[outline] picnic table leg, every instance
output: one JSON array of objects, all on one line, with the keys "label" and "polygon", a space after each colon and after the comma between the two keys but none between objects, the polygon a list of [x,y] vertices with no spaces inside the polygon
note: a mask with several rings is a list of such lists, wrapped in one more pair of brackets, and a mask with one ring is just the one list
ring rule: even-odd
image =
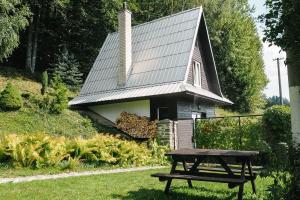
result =
[{"label": "picnic table leg", "polygon": [[[167,182],[164,193],[167,194],[169,193],[169,191],[172,181],[172,178],[170,178]],[[173,165],[172,163],[172,167],[170,173],[170,174],[174,173],[175,169],[176,171],[177,161],[174,160]]]},{"label": "picnic table leg", "polygon": [[[185,171],[186,171],[187,173],[188,169],[187,165],[185,161],[183,161],[183,166]],[[189,187],[192,188],[193,186],[192,185],[192,181],[191,180],[187,180]]]},{"label": "picnic table leg", "polygon": [[[242,200],[243,198],[244,184],[244,182],[239,186],[238,200]],[[242,164],[241,176],[241,180],[242,179],[244,180],[245,178],[245,169],[246,161],[244,160]]]},{"label": "picnic table leg", "polygon": [[251,180],[252,187],[253,193],[257,193],[256,192],[255,179],[254,181],[255,178],[253,174],[252,165],[250,160],[248,160],[247,163],[250,176]]}]

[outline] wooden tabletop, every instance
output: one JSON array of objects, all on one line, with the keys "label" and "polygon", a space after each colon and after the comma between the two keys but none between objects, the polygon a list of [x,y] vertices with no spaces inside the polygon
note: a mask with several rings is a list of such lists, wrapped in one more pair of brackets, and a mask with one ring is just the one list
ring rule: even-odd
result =
[{"label": "wooden tabletop", "polygon": [[234,157],[249,157],[259,155],[259,152],[257,151],[246,151],[230,150],[226,150],[208,149],[181,149],[179,150],[175,150],[165,154],[165,155],[170,156],[215,156]]}]

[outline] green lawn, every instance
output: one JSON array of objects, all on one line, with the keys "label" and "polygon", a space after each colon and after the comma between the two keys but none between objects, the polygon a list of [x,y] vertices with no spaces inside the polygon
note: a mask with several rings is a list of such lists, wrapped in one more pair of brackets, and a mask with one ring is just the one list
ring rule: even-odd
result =
[{"label": "green lawn", "polygon": [[[186,199],[191,200],[225,200],[236,199],[237,189],[228,189],[226,184],[197,182],[193,182],[194,188],[192,189],[188,188],[186,181],[175,180],[172,185],[173,187],[169,196],[167,196],[163,193],[165,182],[159,182],[158,179],[150,177],[150,174],[163,171],[167,171],[170,169],[160,169],[156,170],[150,170],[142,172],[134,172],[115,174],[102,175],[70,178],[45,181],[37,181],[25,183],[9,184],[3,184],[0,188],[0,199],[11,200],[57,200],[64,200],[89,199],[93,200],[98,199],[140,200],[162,200],[166,199],[171,200],[182,200]],[[256,180],[258,191],[258,195],[252,195],[250,183],[246,184],[244,199],[247,200],[262,199],[266,199],[266,189],[272,182],[272,178],[259,178]]]}]

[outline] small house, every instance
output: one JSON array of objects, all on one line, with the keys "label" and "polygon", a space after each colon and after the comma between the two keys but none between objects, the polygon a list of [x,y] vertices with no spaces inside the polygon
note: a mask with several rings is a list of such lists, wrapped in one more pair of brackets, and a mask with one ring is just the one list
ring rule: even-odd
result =
[{"label": "small house", "polygon": [[222,94],[212,50],[202,7],[195,8],[138,25],[132,27],[131,22],[132,13],[127,9],[125,4],[124,9],[118,14],[118,32],[108,34],[78,96],[69,102],[69,106],[92,111],[113,124],[123,111],[147,117],[152,120],[159,120],[166,119],[175,120],[196,117],[210,117],[215,115],[214,109],[215,105],[233,104],[230,100],[226,99]]}]

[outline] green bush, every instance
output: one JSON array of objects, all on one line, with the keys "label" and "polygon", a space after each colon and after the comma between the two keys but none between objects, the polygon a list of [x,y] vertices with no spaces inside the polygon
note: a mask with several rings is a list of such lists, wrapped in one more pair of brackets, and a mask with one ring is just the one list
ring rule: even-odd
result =
[{"label": "green bush", "polygon": [[112,136],[98,135],[88,139],[84,139],[80,137],[74,138],[57,137],[44,134],[31,134],[21,135],[9,134],[1,137],[0,140],[0,162],[10,164],[21,167],[30,167],[37,168],[53,166],[58,166],[62,168],[73,168],[82,163],[87,163],[97,165],[103,165],[134,166],[138,166],[158,164],[167,164],[167,159],[156,154],[164,155],[168,149],[165,147],[159,147],[157,145],[153,151],[153,148],[148,149],[146,144],[139,144],[135,142],[118,139]]},{"label": "green bush", "polygon": [[43,95],[47,92],[48,84],[48,75],[47,71],[44,71],[42,74],[42,83],[41,94]]},{"label": "green bush", "polygon": [[68,90],[64,83],[61,80],[59,76],[54,76],[56,77],[53,77],[51,84],[52,89],[49,95],[46,100],[50,101],[49,102],[49,112],[55,114],[60,114],[63,110],[67,108],[68,104],[68,98],[67,94]]},{"label": "green bush", "polygon": [[261,121],[261,119],[247,118],[241,118],[241,127],[239,127],[239,122],[237,118],[223,118],[225,119],[202,120],[197,122],[196,127],[196,143],[198,148],[226,149],[247,150],[260,150],[265,151],[268,147],[264,140],[264,136]]},{"label": "green bush", "polygon": [[276,143],[282,142],[286,143],[290,146],[292,143],[291,121],[290,107],[286,106],[271,106],[273,107],[269,108],[264,112],[263,117],[263,123],[265,128],[267,140],[270,145],[273,146],[278,144]]},{"label": "green bush", "polygon": [[5,111],[10,111],[19,110],[23,105],[22,97],[19,91],[10,83],[8,83],[6,87],[0,94],[0,109],[4,110]]}]

